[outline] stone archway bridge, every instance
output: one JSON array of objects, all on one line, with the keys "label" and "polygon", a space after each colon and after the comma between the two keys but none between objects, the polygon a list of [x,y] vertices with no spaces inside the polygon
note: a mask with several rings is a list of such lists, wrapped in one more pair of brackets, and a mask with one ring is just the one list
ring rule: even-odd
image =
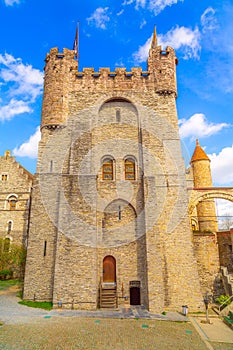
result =
[{"label": "stone archway bridge", "polygon": [[191,215],[193,212],[195,208],[198,203],[203,201],[206,200],[218,198],[227,200],[233,202],[233,187],[213,187],[197,188],[193,188],[189,187],[188,189],[189,195],[189,214]]}]

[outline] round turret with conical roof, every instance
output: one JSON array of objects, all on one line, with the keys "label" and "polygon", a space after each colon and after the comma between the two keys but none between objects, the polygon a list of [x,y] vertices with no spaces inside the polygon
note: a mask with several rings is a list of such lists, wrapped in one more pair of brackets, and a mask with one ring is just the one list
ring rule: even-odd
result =
[{"label": "round turret with conical roof", "polygon": [[[196,141],[196,146],[191,159],[191,164],[193,171],[193,178],[194,188],[197,189],[209,188],[212,187],[212,177],[210,165],[210,159],[200,145],[198,138]],[[218,225],[217,221],[216,212],[215,202],[212,198],[201,202],[197,205],[197,212],[199,228],[200,231],[214,231],[214,232],[218,231]]]}]

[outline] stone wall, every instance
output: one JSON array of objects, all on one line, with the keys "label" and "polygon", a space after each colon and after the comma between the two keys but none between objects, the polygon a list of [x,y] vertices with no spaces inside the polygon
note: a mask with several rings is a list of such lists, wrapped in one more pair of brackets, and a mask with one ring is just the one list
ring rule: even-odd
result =
[{"label": "stone wall", "polygon": [[218,243],[217,239],[216,234],[210,233],[193,233],[194,248],[195,254],[198,264],[198,270],[201,286],[203,296],[207,291],[214,295],[218,295],[218,285],[220,266],[219,260]]},{"label": "stone wall", "polygon": [[217,235],[219,252],[220,260],[220,265],[224,267],[227,267],[227,269],[229,273],[233,273],[233,249],[232,251],[233,243],[233,229],[230,229],[230,231],[226,231],[218,232]]},{"label": "stone wall", "polygon": [[[32,182],[32,175],[18,163],[16,162],[15,157],[11,157],[8,150],[5,155],[0,157],[0,238],[9,238],[11,242],[20,245],[26,245],[28,226],[28,219],[30,202],[30,198]],[[11,199],[15,200],[13,207],[9,204]]]}]

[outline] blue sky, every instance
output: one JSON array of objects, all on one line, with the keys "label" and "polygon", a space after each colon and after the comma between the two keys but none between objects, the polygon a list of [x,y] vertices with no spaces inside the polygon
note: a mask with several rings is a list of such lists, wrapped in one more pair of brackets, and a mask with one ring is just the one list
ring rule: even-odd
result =
[{"label": "blue sky", "polygon": [[79,71],[86,67],[94,67],[96,71],[101,67],[109,67],[113,70],[117,66],[130,68],[134,66],[141,66],[146,70],[146,60],[154,26],[157,27],[158,42],[165,48],[168,44],[175,49],[179,62],[177,69],[178,94],[177,105],[181,137],[187,151],[186,165],[195,147],[195,139],[199,138],[201,144],[210,157],[214,182],[218,186],[233,186],[233,124],[232,120],[233,112],[233,5],[231,1],[213,0],[197,1],[185,0],[136,0],[100,1],[88,0],[84,1],[72,0],[63,1],[33,0],[0,0],[0,127],[0,154],[3,155],[6,149],[10,149],[20,163],[34,174],[35,170],[43,86],[43,70],[46,53],[53,47],[58,47],[61,51],[65,47],[72,49],[77,21],[80,21],[79,40]]}]

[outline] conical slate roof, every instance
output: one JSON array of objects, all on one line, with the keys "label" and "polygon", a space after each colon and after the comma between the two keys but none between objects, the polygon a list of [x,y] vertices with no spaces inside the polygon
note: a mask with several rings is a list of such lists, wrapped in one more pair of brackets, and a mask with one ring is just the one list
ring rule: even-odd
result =
[{"label": "conical slate roof", "polygon": [[206,160],[210,161],[209,157],[207,155],[200,145],[198,139],[196,139],[196,147],[193,154],[191,159],[191,163],[195,161],[202,160]]}]

